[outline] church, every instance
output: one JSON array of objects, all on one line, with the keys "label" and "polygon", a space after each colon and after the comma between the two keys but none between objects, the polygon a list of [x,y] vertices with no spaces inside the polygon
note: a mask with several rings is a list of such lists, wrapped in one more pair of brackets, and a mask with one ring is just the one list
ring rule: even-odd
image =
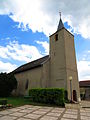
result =
[{"label": "church", "polygon": [[63,88],[67,90],[68,94],[68,99],[70,100],[72,99],[78,101],[80,100],[79,84],[78,80],[78,76],[76,59],[74,43],[74,35],[71,33],[65,28],[61,18],[60,16],[60,20],[57,29],[57,31],[51,35],[50,34],[49,41],[49,55],[45,56],[44,57],[28,63],[23,65],[19,67],[15,70],[13,71],[16,79],[17,79],[18,83],[17,89],[16,90],[16,94],[19,95],[26,95],[28,94],[28,90],[32,88]]}]

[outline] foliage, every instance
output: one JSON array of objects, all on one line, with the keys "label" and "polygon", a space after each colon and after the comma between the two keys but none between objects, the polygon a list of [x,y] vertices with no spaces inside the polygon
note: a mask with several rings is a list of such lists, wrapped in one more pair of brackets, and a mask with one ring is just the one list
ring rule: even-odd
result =
[{"label": "foliage", "polygon": [[13,89],[15,89],[17,86],[17,82],[13,74],[11,72],[10,74],[4,73],[0,73],[0,97],[5,97],[10,95]]},{"label": "foliage", "polygon": [[[30,101],[31,100],[23,97],[6,97],[8,98],[3,98],[7,100],[7,105],[12,105],[14,107],[25,105],[30,104],[30,105],[34,105],[39,106],[37,105],[42,106],[53,106],[49,104],[39,103],[34,102]],[[4,99],[2,98],[0,98],[0,99]],[[1,104],[0,106],[2,106]],[[55,104],[54,106],[56,106]]]},{"label": "foliage", "polygon": [[29,92],[29,96],[31,97],[31,101],[36,102],[44,103],[49,104],[61,105],[62,107],[64,105],[65,99],[64,100],[65,96],[64,98],[64,92],[65,90],[64,89],[56,88],[39,88],[35,89],[30,89]]},{"label": "foliage", "polygon": [[68,93],[66,89],[64,92],[64,96],[65,102],[68,102]]},{"label": "foliage", "polygon": [[[7,107],[12,105],[14,107],[23,105],[31,103],[30,102],[30,100],[27,100],[22,97],[9,97],[5,98],[0,98],[0,102],[2,100],[7,100],[7,105],[6,103]],[[1,105],[0,104],[0,106],[1,106]]]},{"label": "foliage", "polygon": [[7,104],[7,100],[5,99],[0,99],[0,105],[6,105]]}]

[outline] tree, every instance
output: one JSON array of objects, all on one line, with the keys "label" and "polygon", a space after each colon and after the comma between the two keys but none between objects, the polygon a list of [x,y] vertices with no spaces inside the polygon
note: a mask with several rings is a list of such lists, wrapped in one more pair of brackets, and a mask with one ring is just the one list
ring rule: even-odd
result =
[{"label": "tree", "polygon": [[0,97],[6,97],[10,95],[12,91],[12,90],[16,89],[17,85],[17,82],[13,74],[12,73],[6,74],[8,73],[0,73]]}]

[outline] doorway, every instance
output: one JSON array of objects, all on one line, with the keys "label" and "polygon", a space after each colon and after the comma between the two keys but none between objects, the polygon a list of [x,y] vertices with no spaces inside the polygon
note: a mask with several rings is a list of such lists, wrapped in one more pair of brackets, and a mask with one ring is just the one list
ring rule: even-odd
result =
[{"label": "doorway", "polygon": [[76,101],[77,101],[77,94],[76,90],[73,90],[73,100]]}]

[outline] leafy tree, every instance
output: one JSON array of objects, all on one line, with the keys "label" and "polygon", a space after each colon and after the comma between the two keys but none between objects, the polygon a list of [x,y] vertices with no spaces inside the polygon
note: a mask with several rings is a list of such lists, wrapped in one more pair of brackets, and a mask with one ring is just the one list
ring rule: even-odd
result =
[{"label": "leafy tree", "polygon": [[16,89],[17,85],[17,82],[13,74],[12,73],[6,74],[8,73],[0,73],[0,97],[6,97],[10,95],[13,89]]}]

